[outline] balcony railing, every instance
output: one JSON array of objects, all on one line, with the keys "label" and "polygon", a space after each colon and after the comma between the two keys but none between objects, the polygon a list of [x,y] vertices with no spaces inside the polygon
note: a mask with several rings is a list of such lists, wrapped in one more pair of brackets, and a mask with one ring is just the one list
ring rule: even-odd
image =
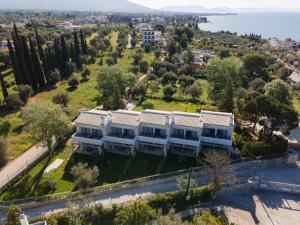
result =
[{"label": "balcony railing", "polygon": [[80,137],[85,138],[98,140],[102,139],[103,136],[102,135],[100,136],[96,136],[90,135],[79,133],[75,133],[74,137],[75,136],[76,137]]},{"label": "balcony railing", "polygon": [[199,141],[199,139],[197,136],[196,138],[192,137],[183,136],[175,135],[170,136],[173,138],[185,140],[198,141]]},{"label": "balcony railing", "polygon": [[212,135],[208,134],[202,134],[202,137],[212,138],[226,140],[231,140],[231,137],[225,136]]},{"label": "balcony railing", "polygon": [[123,134],[116,134],[113,133],[109,134],[109,136],[114,137],[128,139],[134,139],[135,137],[135,136]]},{"label": "balcony railing", "polygon": [[152,138],[165,139],[168,137],[165,135],[159,135],[151,133],[141,133],[140,136],[148,137]]}]

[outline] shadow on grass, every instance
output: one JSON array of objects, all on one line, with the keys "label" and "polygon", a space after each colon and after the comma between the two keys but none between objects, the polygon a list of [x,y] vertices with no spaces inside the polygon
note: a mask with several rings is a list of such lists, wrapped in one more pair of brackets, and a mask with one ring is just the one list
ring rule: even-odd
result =
[{"label": "shadow on grass", "polygon": [[98,185],[102,185],[112,183],[148,176],[170,172],[188,168],[196,166],[197,164],[196,160],[192,158],[180,157],[174,155],[170,155],[165,159],[159,156],[143,154],[137,153],[135,157],[133,158],[126,156],[111,154],[106,153],[103,157],[99,157],[77,154],[73,154],[69,160],[64,170],[63,179],[73,182],[73,178],[70,172],[72,167],[80,162],[84,163],[88,163],[90,167],[97,166],[100,172],[100,175],[98,179]]}]

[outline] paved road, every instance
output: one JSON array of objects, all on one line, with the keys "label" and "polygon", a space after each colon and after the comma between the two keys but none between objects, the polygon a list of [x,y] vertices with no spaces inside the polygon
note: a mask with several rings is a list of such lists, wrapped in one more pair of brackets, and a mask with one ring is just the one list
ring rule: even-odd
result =
[{"label": "paved road", "polygon": [[[145,184],[141,186],[133,188],[128,189],[118,190],[108,193],[100,193],[90,199],[95,203],[101,203],[105,206],[109,206],[114,203],[123,203],[137,199],[139,197],[143,197],[158,193],[162,193],[167,192],[178,190],[177,181],[170,181],[170,182],[154,184]],[[300,173],[300,167],[293,167],[281,166],[279,167],[273,166],[265,169],[259,169],[256,174],[264,174],[264,179],[269,180],[268,174],[272,174],[272,179],[276,181],[281,179],[284,172],[288,170],[289,180],[291,183],[297,179]],[[33,217],[40,216],[66,209],[68,204],[68,200],[64,200],[66,201],[49,203],[45,206],[41,206],[36,208],[26,209],[24,211],[29,217]],[[245,182],[247,179],[253,175],[253,169],[247,169],[240,171],[236,174],[241,183]],[[210,179],[208,176],[202,175],[196,178],[199,185],[207,184]],[[0,222],[5,218],[5,213],[0,211]],[[278,175],[278,179],[275,174],[279,170],[283,172]]]},{"label": "paved road", "polygon": [[39,145],[35,145],[16,159],[8,163],[0,172],[0,189],[6,185],[9,181],[15,177],[25,169],[37,159],[43,155],[47,152],[47,148],[45,148]]}]

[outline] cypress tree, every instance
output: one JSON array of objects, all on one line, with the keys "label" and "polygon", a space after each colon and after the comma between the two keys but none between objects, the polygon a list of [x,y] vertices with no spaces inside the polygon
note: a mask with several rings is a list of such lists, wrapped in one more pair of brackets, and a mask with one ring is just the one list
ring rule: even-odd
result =
[{"label": "cypress tree", "polygon": [[42,62],[45,75],[48,71],[47,64],[45,53],[43,48],[41,44],[40,38],[37,31],[37,29],[35,26],[35,32],[37,44],[38,47],[39,57]]},{"label": "cypress tree", "polygon": [[1,76],[1,71],[0,74],[0,80],[2,91],[4,98],[5,100],[7,98],[8,94],[7,88],[2,75]]},{"label": "cypress tree", "polygon": [[67,45],[65,40],[64,35],[61,35],[61,53],[63,66],[63,70],[62,73],[65,74],[66,72],[66,65],[69,60],[68,51]]},{"label": "cypress tree", "polygon": [[82,53],[83,55],[87,54],[87,50],[86,46],[85,37],[82,30],[80,30],[80,37],[81,45]]},{"label": "cypress tree", "polygon": [[45,86],[45,79],[42,67],[39,59],[35,48],[33,43],[31,39],[29,39],[30,45],[30,50],[32,58],[32,62],[34,67],[34,71],[37,77],[38,83],[40,88],[41,87]]},{"label": "cypress tree", "polygon": [[73,44],[71,42],[70,45],[71,58],[73,62],[76,62],[76,56]]},{"label": "cypress tree", "polygon": [[64,65],[62,57],[62,53],[60,45],[59,40],[57,37],[54,42],[54,52],[57,65],[57,66],[61,72],[63,72],[65,68],[63,65]]},{"label": "cypress tree", "polygon": [[33,65],[33,61],[27,44],[27,40],[23,35],[21,38],[22,42],[24,55],[25,57],[25,61],[30,78],[31,82],[31,85],[33,90],[37,90],[38,88],[38,81],[37,76],[34,69]]},{"label": "cypress tree", "polygon": [[80,48],[78,38],[77,32],[75,32],[73,33],[74,39],[74,51],[75,61],[78,67],[81,66],[78,64],[80,64],[79,60],[80,54]]},{"label": "cypress tree", "polygon": [[19,69],[20,67],[20,73],[23,77],[24,81],[24,84],[28,84],[28,85],[32,86],[32,84],[30,76],[27,65],[26,66],[26,61],[24,53],[24,47],[22,43],[22,41],[18,33],[18,31],[16,25],[14,24],[13,34],[12,35],[14,43],[15,52],[16,58],[16,64],[17,62]]},{"label": "cypress tree", "polygon": [[15,80],[17,85],[24,84],[25,84],[25,82],[21,74],[20,68],[18,64],[17,65],[16,56],[14,50],[11,43],[9,39],[7,39],[9,52],[11,61],[12,63],[14,74]]}]

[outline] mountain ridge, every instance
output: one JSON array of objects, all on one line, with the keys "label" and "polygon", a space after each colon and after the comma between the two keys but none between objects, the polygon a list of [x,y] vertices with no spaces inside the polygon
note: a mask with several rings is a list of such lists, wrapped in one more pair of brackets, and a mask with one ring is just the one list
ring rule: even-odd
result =
[{"label": "mountain ridge", "polygon": [[27,1],[21,0],[0,0],[0,9],[25,9],[54,10],[67,10],[90,11],[116,12],[154,12],[155,10],[140,5],[135,3],[133,3],[127,0],[108,0],[110,1],[104,0],[25,0]]}]

